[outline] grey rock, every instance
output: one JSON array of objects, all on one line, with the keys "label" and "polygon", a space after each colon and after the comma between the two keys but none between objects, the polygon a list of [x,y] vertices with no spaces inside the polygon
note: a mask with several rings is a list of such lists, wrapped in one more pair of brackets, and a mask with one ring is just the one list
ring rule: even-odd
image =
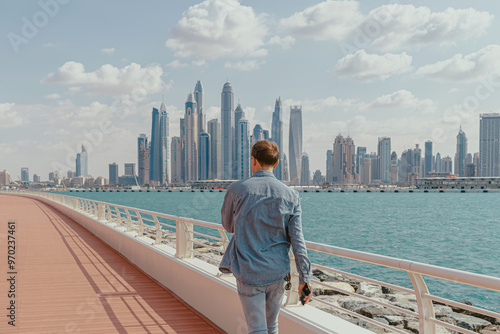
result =
[{"label": "grey rock", "polygon": [[492,324],[491,323],[485,320],[468,315],[460,313],[452,312],[450,315],[450,317],[456,320],[456,325],[467,329],[476,331],[488,326]]},{"label": "grey rock", "polygon": [[396,312],[396,311],[378,306],[366,306],[362,308],[361,308],[358,313],[359,313],[370,318],[383,317],[388,315],[391,316],[396,316],[400,314]]},{"label": "grey rock", "polygon": [[405,318],[402,316],[398,316],[384,315],[383,318],[384,318],[388,321],[389,325],[393,326],[404,325]]},{"label": "grey rock", "polygon": [[382,290],[380,286],[373,284],[365,282],[361,282],[359,285],[359,288],[357,292],[362,295],[369,297],[381,297],[382,295]]},{"label": "grey rock", "polygon": [[500,325],[491,325],[484,328],[479,332],[482,334],[495,334],[500,333]]},{"label": "grey rock", "polygon": [[436,317],[445,316],[450,315],[453,311],[451,307],[443,305],[434,305],[434,312]]}]

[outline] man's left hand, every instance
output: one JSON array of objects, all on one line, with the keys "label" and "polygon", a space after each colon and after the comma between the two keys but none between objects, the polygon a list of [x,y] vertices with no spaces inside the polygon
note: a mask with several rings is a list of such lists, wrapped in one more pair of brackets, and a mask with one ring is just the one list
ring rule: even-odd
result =
[{"label": "man's left hand", "polygon": [[[310,284],[309,283],[309,287],[311,291],[309,295],[307,295],[304,299],[304,306],[312,297],[312,289]],[[299,293],[299,297],[302,296],[302,291],[306,285],[308,283],[302,283],[304,284],[299,284],[298,293]]]}]

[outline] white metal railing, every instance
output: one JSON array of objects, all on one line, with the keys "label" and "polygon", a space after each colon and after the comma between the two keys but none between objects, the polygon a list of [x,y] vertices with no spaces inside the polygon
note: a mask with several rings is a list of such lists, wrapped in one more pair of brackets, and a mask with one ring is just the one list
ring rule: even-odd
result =
[{"label": "white metal railing", "polygon": [[[404,271],[408,273],[413,289],[380,281],[316,264],[313,267],[410,294],[415,296],[418,308],[415,312],[372,298],[339,288],[317,280],[312,281],[317,284],[347,295],[353,296],[400,313],[418,318],[420,333],[436,334],[436,324],[461,333],[471,334],[476,332],[441,321],[435,317],[433,302],[437,302],[500,320],[500,313],[468,305],[434,295],[429,292],[423,275],[482,288],[493,291],[500,291],[500,278],[483,275],[400,259],[306,241],[308,250]],[[138,237],[146,236],[152,239],[152,245],[158,245],[168,242],[167,238],[175,233],[176,257],[181,258],[191,258],[196,256],[216,260],[195,249],[194,244],[208,248],[217,253],[223,254],[227,247],[229,240],[222,225],[214,223],[98,201],[45,192],[23,192],[21,193],[42,197],[61,204],[127,232],[133,232]],[[329,302],[313,297],[313,299],[330,307],[396,333],[408,333],[398,328],[380,322]],[[298,275],[292,253],[290,253],[292,287],[288,295],[285,306],[295,305],[299,302],[298,289]],[[216,236],[194,231],[194,225],[217,231]],[[201,243],[202,239],[217,240],[222,247],[217,247]]]}]

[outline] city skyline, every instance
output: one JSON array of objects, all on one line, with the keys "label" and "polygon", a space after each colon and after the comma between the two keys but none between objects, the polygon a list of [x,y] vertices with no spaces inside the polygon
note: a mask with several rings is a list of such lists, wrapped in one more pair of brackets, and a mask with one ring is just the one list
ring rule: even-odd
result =
[{"label": "city skyline", "polygon": [[[257,123],[271,132],[276,97],[282,99],[284,137],[287,137],[290,106],[303,105],[303,151],[308,152],[311,172],[319,169],[325,174],[325,155],[339,132],[352,137],[358,145],[367,146],[367,152],[377,152],[377,137],[389,136],[392,148],[399,154],[418,143],[423,147],[426,140],[433,141],[433,152],[440,152],[442,157],[455,155],[457,129],[461,125],[467,134],[470,153],[479,152],[479,113],[498,112],[500,80],[499,49],[494,37],[500,26],[498,18],[500,10],[490,1],[472,4],[458,0],[451,5],[424,1],[417,6],[405,4],[382,5],[366,1],[316,1],[305,4],[299,1],[282,2],[211,0],[176,3],[150,2],[151,8],[132,2],[102,4],[95,1],[58,3],[57,11],[49,15],[37,1],[25,4],[6,3],[1,15],[4,53],[0,56],[3,79],[10,82],[0,94],[0,126],[2,130],[0,145],[0,170],[7,169],[14,180],[22,167],[29,166],[31,173],[45,178],[56,169],[74,170],[76,156],[82,143],[87,147],[89,158],[88,172],[95,177],[107,175],[107,165],[114,160],[121,166],[136,156],[136,138],[139,133],[150,133],[150,112],[164,101],[170,117],[171,138],[179,135],[179,120],[184,113],[185,97],[198,79],[203,83],[205,121],[220,117],[220,87],[228,80],[234,89],[234,105],[240,102],[251,127]],[[33,17],[41,11],[50,19],[27,35],[23,17],[33,25]],[[229,31],[226,19],[232,16],[244,17]],[[367,33],[365,27],[381,27],[375,35]],[[381,14],[388,14],[393,20],[385,22]],[[199,22],[200,26],[188,26],[185,22]],[[283,152],[290,152],[285,139]],[[431,26],[441,28],[433,32]]]}]

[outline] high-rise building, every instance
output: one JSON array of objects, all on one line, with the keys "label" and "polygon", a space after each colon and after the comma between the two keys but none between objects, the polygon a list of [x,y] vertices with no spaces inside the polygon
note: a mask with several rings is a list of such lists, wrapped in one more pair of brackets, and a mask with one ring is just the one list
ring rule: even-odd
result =
[{"label": "high-rise building", "polygon": [[239,121],[245,118],[245,114],[239,102],[235,109],[234,114],[234,118],[235,126],[233,146],[233,179],[240,179],[239,167],[240,160],[239,153],[240,155],[239,148],[239,142],[240,132]]},{"label": "high-rise building", "polygon": [[448,156],[444,158],[442,158],[443,170],[444,173],[448,173],[452,174],[453,173],[452,162],[452,158]]},{"label": "high-rise building", "polygon": [[136,164],[134,163],[125,163],[124,166],[124,175],[127,176],[136,176]]},{"label": "high-rise building", "polygon": [[163,168],[163,177],[164,181],[161,183],[169,183],[169,146],[170,142],[169,119],[165,104],[162,102],[160,109],[160,118],[161,130],[162,146]]},{"label": "high-rise building", "polygon": [[365,147],[359,147],[358,145],[356,156],[356,174],[357,172],[359,176],[360,175],[362,174],[362,165],[364,157],[367,152],[367,148]]},{"label": "high-rise building", "polygon": [[378,160],[379,166],[378,167],[379,178],[382,182],[386,183],[390,183],[390,170],[391,148],[391,139],[388,137],[379,137],[378,140],[378,152],[377,150],[379,161]]},{"label": "high-rise building", "polygon": [[299,181],[302,161],[302,106],[291,106],[290,109],[289,141],[289,169],[290,185],[295,185],[299,183]]},{"label": "high-rise building", "polygon": [[433,144],[431,140],[425,142],[425,168],[423,176],[425,177],[429,173],[433,171],[432,159],[433,157],[432,148]]},{"label": "high-rise building", "polygon": [[351,137],[344,138],[340,133],[335,139],[333,146],[333,169],[332,176],[333,178],[332,182],[338,184],[350,184],[359,182],[359,177],[355,170],[356,169],[355,164],[356,159],[355,150],[355,146],[353,141]]},{"label": "high-rise building", "polygon": [[119,177],[118,164],[114,163],[110,164],[109,165],[109,184],[112,185],[118,185],[119,183]]},{"label": "high-rise building", "polygon": [[8,171],[6,170],[2,170],[4,171],[0,171],[0,186],[5,186],[10,184],[10,176]]},{"label": "high-rise building", "polygon": [[254,127],[252,134],[252,147],[257,141],[264,140],[264,136],[263,133],[264,131],[261,125],[260,124],[256,124]]},{"label": "high-rise building", "polygon": [[301,163],[300,185],[303,186],[308,186],[309,184],[310,178],[310,174],[309,157],[307,153],[303,152],[302,154]]},{"label": "high-rise building", "polygon": [[67,172],[67,178],[70,179],[74,177],[75,177],[75,173],[73,171],[69,170]]},{"label": "high-rise building", "polygon": [[455,158],[455,174],[460,177],[464,177],[466,173],[466,165],[467,149],[468,141],[465,133],[460,126],[459,132],[457,136],[457,148]]},{"label": "high-rise building", "polygon": [[270,137],[269,130],[263,130],[263,138],[264,140],[268,140],[272,139]]},{"label": "high-rise building", "polygon": [[29,182],[29,168],[25,167],[24,167],[22,168],[21,169],[21,181],[24,182]]},{"label": "high-rise building", "polygon": [[203,90],[203,86],[200,80],[198,80],[195,86],[194,93],[193,91],[194,99],[195,101],[197,106],[198,122],[198,130],[199,134],[206,131],[205,124],[206,120],[205,109],[204,110],[205,104],[205,98]]},{"label": "high-rise building", "polygon": [[394,150],[391,155],[391,159],[390,172],[391,170],[390,176],[390,180],[391,184],[395,184],[398,183],[399,176],[398,163],[398,157],[396,152]]},{"label": "high-rise building", "polygon": [[363,167],[361,168],[362,172],[361,177],[361,183],[367,185],[371,183],[371,179],[372,171],[371,172],[372,162],[369,154],[365,154],[365,156],[362,161]]},{"label": "high-rise building", "polygon": [[237,126],[238,130],[237,147],[236,145],[238,155],[237,168],[238,168],[237,179],[245,179],[249,177],[251,172],[250,161],[250,135],[249,122],[244,119],[240,119]]},{"label": "high-rise building", "polygon": [[285,153],[283,153],[283,176],[282,181],[286,182],[290,181],[289,174],[289,166],[287,157]]},{"label": "high-rise building", "polygon": [[199,180],[207,180],[211,178],[210,162],[211,151],[210,136],[207,132],[202,132],[199,136],[199,141],[200,159],[199,163],[200,167],[200,171]]},{"label": "high-rise building", "polygon": [[278,145],[279,151],[279,161],[278,165],[274,170],[274,175],[278,180],[282,180],[283,166],[283,146],[284,148],[283,137],[282,102],[280,96],[275,103],[275,108],[272,116],[271,135],[271,139]]},{"label": "high-rise building", "polygon": [[221,174],[221,129],[220,124],[217,119],[213,119],[208,122],[208,132],[210,136],[210,146],[211,144],[210,153],[210,161],[211,179],[219,179],[222,177]]},{"label": "high-rise building", "polygon": [[500,113],[487,113],[483,114],[480,114],[480,124],[479,147],[480,150],[479,155],[479,169],[478,174],[482,177],[496,177],[500,176]]},{"label": "high-rise building", "polygon": [[171,146],[171,183],[179,185],[184,183],[183,172],[184,168],[184,164],[183,160],[184,160],[183,137],[172,137]]},{"label": "high-rise building", "polygon": [[150,147],[150,183],[161,184],[165,183],[164,168],[164,156],[164,150],[163,146],[164,142],[162,133],[161,116],[160,112],[157,108],[153,108],[152,115],[152,125]]},{"label": "high-rise building", "polygon": [[53,181],[55,177],[55,176],[54,172],[49,172],[49,181]]},{"label": "high-rise building", "polygon": [[138,138],[138,170],[139,172],[138,177],[138,181],[140,185],[144,185],[149,184],[150,178],[150,150],[147,136],[145,134],[141,134]]},{"label": "high-rise building", "polygon": [[326,182],[329,183],[333,183],[333,150],[327,150],[326,157]]},{"label": "high-rise building", "polygon": [[229,82],[225,82],[221,95],[221,126],[222,148],[221,156],[222,162],[222,178],[228,180],[233,178],[233,157],[234,133],[235,129],[234,116],[234,95],[233,90]]},{"label": "high-rise building", "polygon": [[421,177],[422,175],[421,160],[421,149],[419,148],[419,144],[416,144],[416,146],[414,150],[413,151],[412,167],[413,169],[412,171],[417,177]]},{"label": "high-rise building", "polygon": [[184,141],[185,145],[184,149],[185,153],[184,159],[185,177],[186,182],[198,180],[199,167],[199,163],[198,159],[199,155],[198,150],[199,146],[198,139],[199,139],[197,122],[198,122],[197,108],[196,101],[194,101],[192,93],[190,93],[185,104],[185,113],[184,117],[185,121],[185,137]]},{"label": "high-rise building", "polygon": [[40,183],[41,179],[39,175],[37,174],[33,174],[33,183]]},{"label": "high-rise building", "polygon": [[440,173],[442,172],[442,161],[440,153],[438,152],[435,157],[435,172]]},{"label": "high-rise building", "polygon": [[322,175],[320,170],[316,170],[313,175],[313,185],[318,186],[324,183],[324,177]]},{"label": "high-rise building", "polygon": [[76,177],[82,176],[83,177],[88,177],[88,153],[85,147],[82,144],[82,152],[77,154],[76,159]]}]

